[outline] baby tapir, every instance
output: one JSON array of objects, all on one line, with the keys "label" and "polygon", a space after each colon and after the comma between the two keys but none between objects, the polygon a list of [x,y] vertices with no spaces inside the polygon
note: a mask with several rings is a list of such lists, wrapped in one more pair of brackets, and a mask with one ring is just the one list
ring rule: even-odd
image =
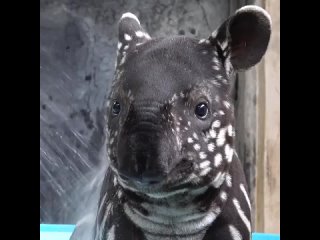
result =
[{"label": "baby tapir", "polygon": [[136,16],[130,13],[123,14],[119,23],[119,38],[115,77],[106,107],[107,122],[106,131],[108,142],[106,148],[110,164],[103,184],[92,240],[175,240],[251,240],[251,230],[250,203],[243,171],[234,148],[234,107],[230,96],[232,75],[240,70],[245,70],[257,64],[266,52],[271,32],[271,21],[267,12],[256,6],[246,6],[237,11],[206,39],[199,40],[183,36],[152,38],[141,26]]}]

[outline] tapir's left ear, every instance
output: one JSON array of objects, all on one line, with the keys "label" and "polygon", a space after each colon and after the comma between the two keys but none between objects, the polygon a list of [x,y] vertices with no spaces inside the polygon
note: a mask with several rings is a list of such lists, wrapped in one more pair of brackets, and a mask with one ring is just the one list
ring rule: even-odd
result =
[{"label": "tapir's left ear", "polygon": [[263,57],[267,49],[269,43],[271,32],[271,19],[268,13],[263,9],[257,6],[245,6],[237,11],[216,30],[209,39],[219,44],[225,57],[229,57],[234,70],[238,71],[247,69],[257,64]]}]

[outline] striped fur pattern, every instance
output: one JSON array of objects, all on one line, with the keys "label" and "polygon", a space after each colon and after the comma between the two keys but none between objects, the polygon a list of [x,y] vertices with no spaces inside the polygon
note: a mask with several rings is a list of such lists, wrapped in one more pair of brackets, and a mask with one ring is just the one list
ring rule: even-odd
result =
[{"label": "striped fur pattern", "polygon": [[107,125],[105,130],[108,137],[107,156],[110,162],[102,188],[93,236],[93,240],[172,240],[176,239],[187,240],[251,240],[250,201],[242,168],[234,148],[234,107],[230,97],[230,79],[235,72],[252,67],[260,61],[266,51],[271,31],[271,21],[269,15],[261,8],[254,6],[248,6],[240,9],[206,39],[199,40],[185,37],[152,38],[141,26],[137,17],[131,13],[124,13],[119,23],[119,39],[115,75],[111,93],[106,103]]}]

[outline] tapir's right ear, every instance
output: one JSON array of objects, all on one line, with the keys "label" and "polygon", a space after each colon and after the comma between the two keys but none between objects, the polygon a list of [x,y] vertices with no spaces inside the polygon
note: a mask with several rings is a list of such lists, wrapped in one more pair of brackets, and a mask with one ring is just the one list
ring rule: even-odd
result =
[{"label": "tapir's right ear", "polygon": [[237,11],[216,30],[209,39],[210,41],[219,45],[224,54],[224,58],[229,58],[232,66],[234,70],[245,70],[257,64],[264,55],[267,49],[271,33],[271,19],[268,13],[263,9],[257,6],[246,6],[241,8]]},{"label": "tapir's right ear", "polygon": [[148,33],[144,30],[140,24],[140,22],[136,16],[133,14],[128,12],[124,14],[123,14],[119,22],[118,35],[118,63],[116,64],[121,65],[125,60],[125,56],[127,51],[133,49],[137,46],[151,39],[151,38]]}]

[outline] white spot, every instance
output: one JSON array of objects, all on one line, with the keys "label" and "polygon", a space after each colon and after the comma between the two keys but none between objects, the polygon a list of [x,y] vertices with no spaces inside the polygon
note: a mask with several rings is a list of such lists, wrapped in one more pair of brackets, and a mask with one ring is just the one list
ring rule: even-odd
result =
[{"label": "white spot", "polygon": [[216,36],[218,32],[216,29],[213,33],[212,31],[211,37],[212,35],[212,38],[216,38]]},{"label": "white spot", "polygon": [[226,174],[226,183],[228,187],[232,187],[232,178],[230,174],[228,174],[230,173]]},{"label": "white spot", "polygon": [[219,132],[219,135],[218,133],[216,144],[217,142],[217,146],[222,146],[225,142],[226,138],[225,140],[226,132],[226,128],[222,128]]},{"label": "white spot", "polygon": [[117,193],[118,198],[121,198],[122,194],[122,191],[120,190],[118,190]]},{"label": "white spot", "polygon": [[213,143],[209,143],[208,146],[208,150],[211,152],[213,152],[215,148],[214,144]]},{"label": "white spot", "polygon": [[241,234],[233,225],[229,225],[229,230],[233,240],[242,240],[242,236]]},{"label": "white spot", "polygon": [[113,183],[115,187],[117,184],[117,180],[115,176],[114,175]]},{"label": "white spot", "polygon": [[225,152],[226,158],[229,163],[232,161],[233,155],[233,149],[228,145],[230,144],[226,144],[225,148]]},{"label": "white spot", "polygon": [[219,66],[215,66],[215,64],[212,68],[217,71],[219,71],[220,70]]},{"label": "white spot", "polygon": [[193,143],[194,142],[192,138],[190,136],[187,140],[188,143]]},{"label": "white spot", "polygon": [[234,136],[233,128],[231,124],[228,126],[228,134],[230,137]]},{"label": "white spot", "polygon": [[115,138],[118,134],[118,131],[115,131],[114,134]]},{"label": "white spot", "polygon": [[220,102],[220,98],[218,94],[215,98],[215,101],[219,103]]},{"label": "white spot", "polygon": [[208,51],[207,50],[203,50],[202,53],[204,55],[208,54]]},{"label": "white spot", "polygon": [[196,140],[199,140],[198,136],[194,131],[193,136]]},{"label": "white spot", "polygon": [[222,79],[222,75],[219,74],[215,76],[218,80],[221,80]]},{"label": "white spot", "polygon": [[110,138],[109,143],[112,144],[114,140],[114,138]]},{"label": "white spot", "polygon": [[218,54],[216,50],[213,50],[212,53],[216,58],[218,55]]},{"label": "white spot", "polygon": [[150,35],[146,33],[141,31],[138,31],[135,33],[137,37],[142,38],[143,37],[147,39],[150,39],[152,37],[148,36]]},{"label": "white spot", "polygon": [[251,205],[249,197],[247,193],[243,184],[240,184],[240,188],[244,195],[250,210],[251,210]]},{"label": "white spot", "polygon": [[180,132],[180,128],[178,127],[176,127],[176,131],[179,132]]},{"label": "white spot", "polygon": [[225,115],[225,114],[221,109],[219,112],[220,115]]},{"label": "white spot", "polygon": [[229,102],[225,101],[223,102],[226,108],[229,109],[231,105],[230,104]]},{"label": "white spot", "polygon": [[210,172],[211,168],[212,167],[210,167],[203,169],[199,174],[199,176],[204,176],[208,174]]},{"label": "white spot", "polygon": [[208,40],[205,40],[206,45],[207,44],[210,44],[210,40],[206,39]]},{"label": "white spot", "polygon": [[209,132],[211,138],[214,139],[216,138],[216,131],[215,131],[212,129],[210,129]]},{"label": "white spot", "polygon": [[124,48],[124,50],[127,50],[129,47],[127,44]]},{"label": "white spot", "polygon": [[199,166],[201,169],[208,167],[210,165],[210,161],[206,160],[206,161],[200,163]]},{"label": "white spot", "polygon": [[191,126],[191,122],[189,121],[187,122],[188,126]]},{"label": "white spot", "polygon": [[184,98],[182,97],[184,97],[184,93],[182,91],[180,94],[180,97]]},{"label": "white spot", "polygon": [[197,43],[201,44],[205,42],[206,40],[207,39],[202,39]]},{"label": "white spot", "polygon": [[188,127],[184,127],[185,130],[188,130]]},{"label": "white spot", "polygon": [[219,128],[221,126],[221,122],[218,120],[214,121],[212,124],[212,128]]},{"label": "white spot", "polygon": [[138,18],[133,14],[129,12],[125,13],[122,15],[120,20],[124,18],[131,18],[138,22],[140,25],[140,22]]},{"label": "white spot", "polygon": [[215,57],[213,57],[212,61],[217,65],[219,65],[219,60]]},{"label": "white spot", "polygon": [[226,50],[225,49],[228,45],[228,41],[227,40],[221,43],[220,44],[220,45],[222,49],[222,50]]},{"label": "white spot", "polygon": [[138,32],[135,32],[136,36],[140,38],[144,36],[144,32],[140,31],[136,31]]},{"label": "white spot", "polygon": [[242,209],[241,208],[241,207],[238,200],[234,198],[233,199],[233,203],[240,217],[246,226],[250,234],[251,232],[251,225],[249,220],[248,219],[245,215]]},{"label": "white spot", "polygon": [[222,155],[219,153],[215,155],[214,160],[214,166],[217,167],[221,164],[222,160]]},{"label": "white spot", "polygon": [[122,43],[120,42],[119,41],[117,47],[118,49],[119,51],[122,46]]},{"label": "white spot", "polygon": [[220,197],[222,201],[226,201],[227,199],[227,193],[224,191],[223,190],[220,194]]},{"label": "white spot", "polygon": [[199,151],[200,149],[200,145],[198,144],[194,144],[194,146],[193,146],[196,151]]},{"label": "white spot", "polygon": [[182,117],[177,118],[181,121],[182,121]]},{"label": "white spot", "polygon": [[131,41],[132,39],[133,38],[129,35],[125,33],[124,35],[124,39],[127,41]]},{"label": "white spot", "polygon": [[205,159],[207,156],[208,155],[204,152],[200,152],[199,155],[200,159]]},{"label": "white spot", "polygon": [[212,84],[216,85],[216,86],[220,87],[221,85],[218,81],[214,79],[213,81],[212,79]]}]

